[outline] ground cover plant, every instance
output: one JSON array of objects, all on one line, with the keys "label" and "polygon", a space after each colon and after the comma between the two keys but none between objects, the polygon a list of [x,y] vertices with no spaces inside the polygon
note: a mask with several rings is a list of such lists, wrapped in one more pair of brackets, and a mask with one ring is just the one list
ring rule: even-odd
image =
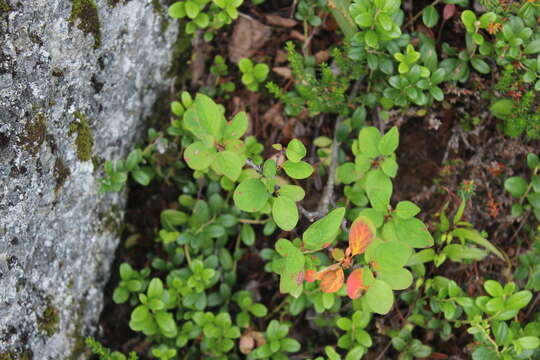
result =
[{"label": "ground cover plant", "polygon": [[89,349],[99,359],[412,359],[417,358],[540,359],[540,267],[540,201],[539,118],[536,98],[540,57],[539,5],[536,1],[460,0],[410,1],[389,0],[254,2],[180,0],[171,4],[168,11],[192,37],[191,81],[173,84],[167,116],[157,117],[144,142],[125,158],[105,161],[101,191],[122,191],[129,186],[130,197],[124,241],[110,287],[110,302],[102,318],[104,337],[86,340]]}]

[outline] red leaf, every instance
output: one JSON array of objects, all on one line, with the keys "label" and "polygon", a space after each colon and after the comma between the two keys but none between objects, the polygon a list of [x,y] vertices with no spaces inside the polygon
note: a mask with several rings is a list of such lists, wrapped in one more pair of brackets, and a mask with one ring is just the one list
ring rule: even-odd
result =
[{"label": "red leaf", "polygon": [[363,278],[362,280],[363,273],[363,269],[355,269],[349,276],[347,280],[347,291],[348,295],[351,299],[355,299],[359,297],[368,288],[363,283]]},{"label": "red leaf", "polygon": [[375,236],[375,227],[371,221],[367,217],[361,216],[356,219],[353,223],[350,230],[349,235],[349,246],[351,250],[352,255],[362,254],[371,242]]},{"label": "red leaf", "polygon": [[335,264],[317,273],[317,279],[321,281],[320,284],[321,291],[328,293],[332,293],[336,292],[341,289],[344,282],[344,273],[342,269],[338,264]]},{"label": "red leaf", "polygon": [[316,272],[312,269],[307,269],[305,275],[305,280],[308,282],[314,282],[316,279]]},{"label": "red leaf", "polygon": [[454,4],[448,4],[444,6],[443,13],[443,20],[445,21],[454,16],[456,7],[455,6]]}]

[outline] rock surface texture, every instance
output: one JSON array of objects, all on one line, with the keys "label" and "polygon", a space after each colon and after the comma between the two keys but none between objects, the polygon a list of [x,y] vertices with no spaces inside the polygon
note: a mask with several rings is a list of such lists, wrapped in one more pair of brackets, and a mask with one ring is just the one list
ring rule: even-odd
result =
[{"label": "rock surface texture", "polygon": [[103,304],[102,289],[107,280],[118,239],[118,223],[122,216],[124,197],[119,194],[98,195],[99,165],[103,159],[115,159],[124,156],[141,134],[159,92],[168,88],[171,80],[166,77],[171,61],[177,26],[167,25],[166,7],[155,0],[0,0],[0,359],[82,359],[82,338],[95,328]]}]

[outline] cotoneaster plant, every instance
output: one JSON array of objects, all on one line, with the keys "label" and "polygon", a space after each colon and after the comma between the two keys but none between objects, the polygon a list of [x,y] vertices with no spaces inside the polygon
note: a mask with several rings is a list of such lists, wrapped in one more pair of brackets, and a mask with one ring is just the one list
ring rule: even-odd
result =
[{"label": "cotoneaster plant", "polygon": [[[151,235],[155,244],[140,270],[126,262],[120,266],[120,279],[112,300],[130,307],[129,327],[147,341],[146,355],[158,359],[285,359],[293,357],[357,360],[387,340],[386,350],[404,360],[438,355],[425,333],[447,343],[460,328],[470,334],[472,359],[524,359],[539,356],[538,317],[529,306],[534,303],[531,290],[537,289],[536,246],[522,253],[512,282],[514,260],[488,240],[488,232],[476,230],[463,214],[472,201],[466,193],[458,195],[453,216],[449,219],[450,202],[442,204],[434,221],[414,203],[396,196],[400,133],[393,120],[447,110],[456,99],[452,89],[479,84],[481,98],[508,135],[536,137],[538,108],[535,104],[540,50],[538,28],[539,8],[531,1],[514,2],[480,1],[486,11],[473,9],[467,0],[440,0],[411,7],[399,0],[335,1],[300,1],[290,14],[302,22],[301,53],[291,41],[286,47],[291,75],[283,85],[273,81],[265,86],[280,103],[287,121],[296,124],[291,136],[277,135],[274,145],[250,134],[261,134],[254,106],[238,100],[234,84],[242,82],[249,91],[258,93],[269,75],[269,66],[243,57],[238,64],[239,73],[228,69],[223,53],[217,46],[206,85],[193,96],[186,91],[174,96],[170,109],[170,123],[161,130],[149,129],[146,146],[132,150],[126,159],[106,162],[100,191],[119,191],[127,184],[163,186],[174,194],[161,203]],[[239,17],[240,0],[181,0],[169,6],[169,15],[184,21],[186,33],[211,41],[218,30]],[[531,177],[511,176],[503,186],[517,200],[511,211],[518,221],[530,222],[537,213],[538,156],[528,156]],[[466,292],[452,279],[436,275],[444,265],[471,267],[488,256],[494,269],[504,265],[503,279],[479,278]],[[345,40],[330,47],[327,54],[310,54],[328,29]],[[298,325],[307,323],[314,336],[324,334],[325,344],[299,342]],[[88,339],[88,345],[100,358],[121,360],[127,357]],[[450,24],[463,36],[450,44],[439,40]],[[253,262],[261,269],[254,279],[246,263]],[[522,227],[534,238],[536,229],[529,222]],[[333,28],[328,12],[333,15],[340,29]],[[313,212],[313,197],[321,197]],[[523,321],[525,311],[532,321]]]}]

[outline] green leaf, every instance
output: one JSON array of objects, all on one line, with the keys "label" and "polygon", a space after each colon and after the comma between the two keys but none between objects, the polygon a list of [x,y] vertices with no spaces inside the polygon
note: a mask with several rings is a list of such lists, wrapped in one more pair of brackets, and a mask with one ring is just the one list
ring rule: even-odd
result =
[{"label": "green leaf", "polygon": [[453,235],[470,241],[485,248],[500,258],[504,261],[506,261],[504,256],[493,244],[483,237],[474,229],[457,228],[452,231]]},{"label": "green leaf", "polygon": [[274,159],[268,159],[264,162],[263,167],[263,175],[266,177],[271,178],[275,176],[277,172],[277,165]]},{"label": "green leaf", "polygon": [[354,360],[361,359],[366,352],[366,348],[360,345],[356,345],[358,346],[354,346],[351,350],[347,352],[345,359],[346,360]]},{"label": "green leaf", "polygon": [[303,235],[303,240],[305,248],[311,250],[318,250],[331,244],[334,240],[338,233],[345,214],[345,208],[336,208],[324,217],[318,220],[314,224],[310,225]]},{"label": "green leaf", "polygon": [[537,167],[540,167],[540,161],[539,157],[536,154],[530,153],[527,156],[527,161],[528,167],[532,170],[533,170]]},{"label": "green leaf", "polygon": [[379,46],[378,42],[379,40],[377,33],[372,30],[368,30],[365,32],[365,36],[364,39],[367,46],[377,49]]},{"label": "green leaf", "polygon": [[184,158],[189,167],[194,170],[205,170],[213,163],[216,152],[216,148],[209,148],[201,141],[196,141],[187,147],[184,152]]},{"label": "green leaf", "polygon": [[255,243],[255,238],[256,240],[255,233],[253,227],[249,224],[243,224],[240,235],[241,238],[243,243],[247,246],[253,246]]},{"label": "green leaf", "polygon": [[267,307],[262,304],[258,303],[252,305],[249,310],[254,316],[258,317],[262,317],[266,316],[268,312]]},{"label": "green leaf", "polygon": [[487,251],[480,249],[476,247],[459,244],[451,244],[444,247],[441,253],[447,256],[451,260],[457,262],[464,260],[474,260],[478,261],[483,259],[488,255]]},{"label": "green leaf", "polygon": [[469,10],[464,10],[461,15],[461,19],[465,26],[468,32],[473,33],[476,31],[476,24],[475,26],[476,20],[476,16],[473,11]]},{"label": "green leaf", "polygon": [[379,211],[386,211],[389,204],[393,189],[392,182],[388,176],[383,173],[381,169],[377,169],[369,172],[366,178],[366,182],[365,187],[368,197],[371,203],[373,208]]},{"label": "green leaf", "polygon": [[472,358],[474,360],[490,360],[497,359],[498,355],[498,354],[492,347],[480,346],[473,351]]},{"label": "green leaf", "polygon": [[342,164],[337,168],[336,175],[339,180],[343,183],[346,184],[350,184],[357,180],[359,177],[356,172],[355,165],[355,164],[351,162],[347,162],[343,164]]},{"label": "green leaf", "polygon": [[332,145],[333,140],[328,137],[324,136],[320,136],[316,138],[315,138],[313,142],[314,145],[321,148],[328,147],[331,145]]},{"label": "green leaf", "polygon": [[533,54],[540,53],[540,39],[536,39],[536,40],[531,41],[527,46],[524,51],[527,54]]},{"label": "green leaf", "polygon": [[529,203],[532,207],[536,209],[540,209],[540,194],[538,193],[532,193],[527,196],[528,203]]},{"label": "green leaf", "polygon": [[492,296],[493,297],[500,297],[504,295],[503,289],[502,285],[498,282],[493,280],[486,280],[484,284],[484,288],[488,294]]},{"label": "green leaf", "polygon": [[173,4],[169,7],[168,12],[169,16],[170,16],[177,19],[182,18],[186,16],[185,6],[185,2],[179,1]]},{"label": "green leaf", "polygon": [[199,5],[192,1],[186,1],[185,4],[185,8],[187,16],[191,19],[194,19],[199,14],[200,10]]},{"label": "green leaf", "polygon": [[372,158],[379,156],[380,154],[378,146],[381,139],[381,135],[378,129],[374,127],[365,127],[360,130],[359,136],[359,146],[360,152],[365,154]]},{"label": "green leaf", "polygon": [[408,246],[402,242],[398,241],[388,241],[377,244],[374,252],[374,257],[378,265],[383,269],[397,269],[405,266],[412,253],[412,249]]},{"label": "green leaf", "polygon": [[312,175],[313,171],[313,166],[308,163],[303,161],[297,162],[293,162],[288,160],[283,163],[283,168],[288,176],[294,179],[303,179],[307,178]]},{"label": "green leaf", "polygon": [[512,217],[516,217],[520,216],[524,213],[525,209],[524,208],[521,204],[517,203],[515,204],[513,204],[511,208],[511,215]]},{"label": "green leaf", "polygon": [[444,81],[446,75],[446,71],[444,68],[440,68],[436,70],[435,70],[431,76],[431,79],[432,83],[436,85]]},{"label": "green leaf", "polygon": [[472,59],[471,60],[471,65],[472,65],[474,69],[483,74],[487,74],[491,72],[489,65],[483,60],[479,58],[474,58]]},{"label": "green leaf", "polygon": [[393,178],[397,175],[398,167],[398,165],[396,161],[393,157],[386,157],[382,162],[380,165],[381,169],[384,173],[386,175]]},{"label": "green leaf", "polygon": [[238,64],[239,69],[244,73],[251,73],[253,70],[253,64],[251,60],[247,58],[241,58]]},{"label": "green leaf", "polygon": [[369,12],[364,12],[359,14],[359,15],[355,17],[355,21],[360,27],[364,28],[368,28],[372,26],[374,18],[373,17]]},{"label": "green leaf", "polygon": [[388,14],[382,13],[378,15],[377,19],[379,23],[384,30],[385,31],[391,31],[393,25],[393,21],[391,17]]},{"label": "green leaf", "polygon": [[258,82],[261,82],[265,80],[269,72],[269,68],[268,65],[260,63],[255,65],[253,71],[255,77]]},{"label": "green leaf", "polygon": [[197,25],[197,26],[201,28],[205,28],[209,25],[210,19],[210,17],[205,13],[199,13],[199,15],[193,20]]},{"label": "green leaf", "polygon": [[304,145],[300,140],[296,139],[292,139],[287,146],[286,151],[286,153],[287,159],[295,163],[299,162],[306,156],[307,152],[307,151]]},{"label": "green leaf", "polygon": [[227,123],[225,127],[224,138],[229,139],[238,139],[244,135],[248,128],[248,119],[246,113],[242,111],[237,113],[229,123]]},{"label": "green leaf", "polygon": [[528,350],[532,350],[538,348],[540,345],[540,339],[536,336],[525,336],[527,337],[522,337],[516,340],[516,341],[523,349]]},{"label": "green leaf", "polygon": [[385,282],[377,279],[372,284],[369,288],[365,296],[367,303],[373,312],[383,315],[388,313],[392,307],[394,300],[393,292],[391,287]]},{"label": "green leaf", "polygon": [[123,303],[128,300],[129,296],[129,292],[126,289],[119,287],[115,289],[113,293],[113,300],[116,304],[120,304]]},{"label": "green leaf", "polygon": [[282,196],[274,198],[272,209],[272,214],[273,218],[276,223],[282,230],[289,231],[293,229],[297,224],[299,217],[298,210],[295,202],[288,197]]},{"label": "green leaf", "polygon": [[165,229],[170,230],[174,230],[175,226],[180,226],[187,222],[188,218],[187,214],[183,212],[176,210],[168,209],[161,212],[160,216],[161,224]]},{"label": "green leaf", "polygon": [[214,165],[218,173],[223,174],[233,182],[237,180],[241,173],[244,163],[237,154],[231,151],[226,150],[218,153],[215,159]]},{"label": "green leaf", "polygon": [[268,201],[269,195],[263,182],[258,179],[246,179],[239,184],[235,190],[233,197],[236,206],[240,209],[246,212],[256,212],[262,209]]},{"label": "green leaf", "polygon": [[303,200],[305,196],[305,192],[302,187],[295,185],[284,185],[280,187],[279,191],[279,195],[287,197],[296,202]]},{"label": "green leaf", "polygon": [[350,319],[349,318],[341,317],[343,318],[339,318],[336,322],[337,327],[345,331],[350,331],[352,328],[352,323]]},{"label": "green leaf", "polygon": [[394,127],[383,136],[378,144],[378,151],[383,155],[388,156],[395,152],[399,144],[399,133],[397,127]]},{"label": "green leaf", "polygon": [[297,281],[299,273],[304,270],[305,258],[301,251],[296,247],[287,239],[279,239],[275,245],[277,252],[285,258],[282,270],[280,272],[281,275],[280,280],[280,291],[283,293],[293,293],[296,289],[300,287]]},{"label": "green leaf", "polygon": [[413,281],[413,277],[410,271],[404,268],[398,268],[396,269],[387,269],[381,270],[377,272],[377,278],[385,282],[390,285],[393,290],[402,290],[406,289],[411,285]]},{"label": "green leaf", "polygon": [[296,340],[289,338],[285,338],[280,341],[280,350],[283,351],[291,353],[297,352],[299,351],[301,347],[300,343]]},{"label": "green leaf", "polygon": [[139,168],[132,171],[131,174],[135,181],[144,186],[150,185],[149,184],[153,176],[152,168],[144,167],[143,168]]},{"label": "green leaf", "polygon": [[209,135],[213,137],[215,141],[219,142],[222,137],[226,122],[222,110],[212,99],[205,95],[201,94],[197,94],[194,104],[195,106],[195,113],[190,115],[186,120],[186,115],[193,109],[189,109],[184,117],[186,127],[197,137],[201,139],[206,135]]},{"label": "green leaf", "polygon": [[325,353],[329,360],[341,360],[340,354],[336,352],[335,349],[330,346],[326,346],[325,349]]},{"label": "green leaf", "polygon": [[412,254],[407,263],[406,266],[412,266],[424,263],[430,262],[434,260],[436,255],[433,249],[425,249],[418,252]]},{"label": "green leaf", "polygon": [[415,216],[420,212],[420,208],[415,204],[413,202],[407,201],[402,201],[397,204],[396,209],[396,215],[400,217],[400,218],[407,219]]},{"label": "green leaf", "polygon": [[489,26],[488,25],[496,21],[497,17],[497,15],[493,12],[487,12],[482,15],[479,20],[480,22],[480,27],[484,29],[485,29]]},{"label": "green leaf", "polygon": [[510,99],[501,99],[503,100],[499,100],[491,105],[490,110],[493,115],[499,118],[504,120],[505,119],[510,115],[511,115],[514,110],[513,101]]},{"label": "green leaf", "polygon": [[525,307],[531,301],[532,297],[532,293],[528,290],[523,290],[514,294],[508,298],[505,305],[505,309],[510,310],[519,310]]},{"label": "green leaf", "polygon": [[157,323],[161,333],[164,336],[168,338],[177,337],[177,329],[176,324],[171,313],[168,313],[164,311],[160,311],[154,314]]},{"label": "green leaf", "polygon": [[399,218],[395,218],[388,224],[393,226],[398,239],[406,243],[410,246],[416,248],[424,248],[433,246],[434,240],[426,226],[422,221],[416,218],[403,219]]},{"label": "green leaf", "polygon": [[429,92],[433,97],[434,99],[438,101],[442,101],[444,98],[444,94],[441,88],[437,86],[433,86],[429,88]]},{"label": "green leaf", "polygon": [[158,298],[162,296],[163,292],[163,285],[162,281],[158,278],[154,278],[149,282],[147,293],[148,297],[156,297]]},{"label": "green leaf", "polygon": [[143,305],[140,305],[135,308],[131,314],[131,321],[138,323],[143,323],[150,319],[151,315],[147,307]]},{"label": "green leaf", "polygon": [[436,10],[434,6],[429,6],[425,8],[424,8],[422,16],[423,22],[428,28],[434,27],[438,22],[439,18],[439,14],[437,10]]}]

